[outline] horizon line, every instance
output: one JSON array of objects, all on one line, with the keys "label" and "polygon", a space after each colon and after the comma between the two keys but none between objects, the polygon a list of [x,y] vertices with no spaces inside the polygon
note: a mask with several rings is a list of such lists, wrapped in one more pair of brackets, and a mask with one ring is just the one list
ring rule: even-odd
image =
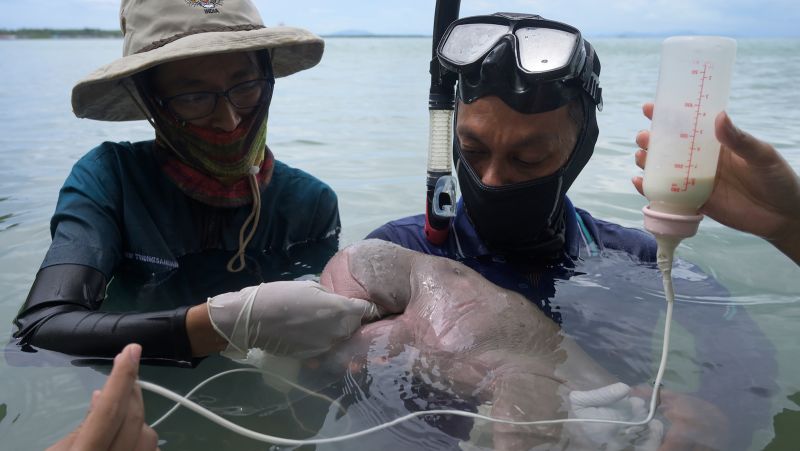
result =
[{"label": "horizon line", "polygon": [[[678,35],[687,35],[691,36],[704,35],[723,35],[738,38],[800,38],[800,34],[736,34],[714,33],[701,33],[684,30],[676,30],[665,32],[632,32],[628,31],[611,33],[582,33],[586,38],[661,38]],[[22,33],[68,33],[79,37],[80,32],[97,33],[108,35],[117,35],[122,38],[121,30],[116,30],[86,27],[80,28],[59,28],[43,27],[39,28],[25,27],[12,29],[0,27],[0,35],[14,35]],[[343,30],[329,33],[319,33],[319,37],[328,38],[432,38],[432,34],[426,33],[376,33],[359,30]],[[106,36],[111,39],[116,36]]]}]

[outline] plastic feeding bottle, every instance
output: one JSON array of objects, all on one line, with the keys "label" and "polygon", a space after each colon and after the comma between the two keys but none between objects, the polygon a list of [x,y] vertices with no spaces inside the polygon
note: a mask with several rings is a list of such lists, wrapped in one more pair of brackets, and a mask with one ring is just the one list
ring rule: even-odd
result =
[{"label": "plastic feeding bottle", "polygon": [[726,108],[730,87],[731,76],[736,50],[736,41],[730,38],[705,36],[679,36],[666,39],[662,46],[659,78],[644,175],[643,190],[650,204],[643,209],[645,228],[655,235],[658,245],[658,265],[664,275],[665,293],[669,302],[673,297],[670,275],[674,251],[681,240],[694,235],[702,218],[698,211],[708,198],[713,188],[720,146],[715,136],[714,124],[717,114]]}]

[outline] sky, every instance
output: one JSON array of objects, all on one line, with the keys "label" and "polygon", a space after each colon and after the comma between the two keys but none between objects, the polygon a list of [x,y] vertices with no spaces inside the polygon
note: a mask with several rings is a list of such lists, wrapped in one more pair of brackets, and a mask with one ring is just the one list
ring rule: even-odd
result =
[{"label": "sky", "polygon": [[[484,14],[500,11],[536,13],[548,18],[568,23],[578,28],[587,36],[690,33],[697,34],[718,34],[736,37],[756,36],[761,37],[800,36],[800,0],[574,0],[570,1],[542,0],[461,0],[461,16]],[[411,34],[430,35],[435,0],[254,0],[267,26],[282,24],[306,28],[318,34],[330,34],[345,30],[357,30],[380,34]],[[119,0],[0,0],[0,28],[83,28],[118,29]],[[185,0],[161,0],[181,2]]]}]

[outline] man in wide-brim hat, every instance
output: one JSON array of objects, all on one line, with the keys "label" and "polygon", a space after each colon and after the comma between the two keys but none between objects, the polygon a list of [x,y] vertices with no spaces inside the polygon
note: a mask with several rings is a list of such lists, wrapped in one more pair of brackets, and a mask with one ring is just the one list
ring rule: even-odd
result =
[{"label": "man in wide-brim hat", "polygon": [[[17,344],[79,355],[112,356],[132,341],[142,345],[142,356],[190,364],[194,358],[225,350],[228,356],[243,357],[251,347],[282,355],[319,352],[353,332],[364,318],[373,318],[377,312],[370,302],[333,295],[314,282],[277,282],[320,271],[337,249],[340,224],[336,196],[329,187],[312,176],[275,160],[266,144],[267,116],[275,79],[315,66],[323,55],[323,40],[308,31],[286,27],[265,27],[251,0],[122,0],[120,19],[124,40],[123,57],[93,72],[74,87],[71,100],[76,117],[113,121],[148,119],[155,129],[155,141],[103,143],[77,162],[62,189],[51,225],[53,241],[24,305],[15,321]],[[113,310],[133,313],[98,312],[107,295]]]}]

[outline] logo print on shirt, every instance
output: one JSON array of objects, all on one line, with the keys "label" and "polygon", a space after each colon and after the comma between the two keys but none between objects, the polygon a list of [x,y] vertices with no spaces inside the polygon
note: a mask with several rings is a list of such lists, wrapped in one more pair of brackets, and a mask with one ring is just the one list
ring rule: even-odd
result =
[{"label": "logo print on shirt", "polygon": [[131,252],[124,252],[124,257],[133,260],[141,262],[164,266],[175,269],[179,268],[178,262],[157,257]]},{"label": "logo print on shirt", "polygon": [[185,0],[188,5],[195,7],[202,7],[204,13],[209,14],[217,13],[221,12],[216,8],[222,5],[223,0]]}]

